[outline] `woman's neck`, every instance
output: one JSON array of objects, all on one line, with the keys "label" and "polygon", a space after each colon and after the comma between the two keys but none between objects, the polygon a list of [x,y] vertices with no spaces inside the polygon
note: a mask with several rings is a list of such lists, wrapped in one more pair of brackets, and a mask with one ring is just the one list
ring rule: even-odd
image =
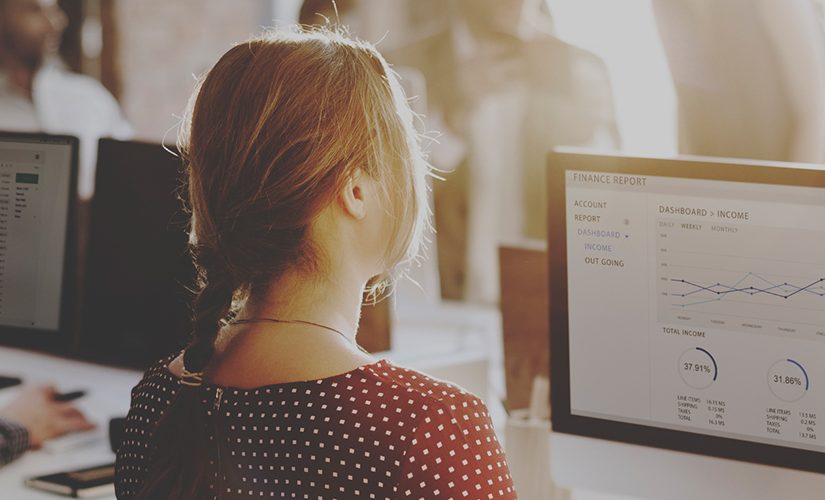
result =
[{"label": "woman's neck", "polygon": [[362,286],[357,280],[325,275],[323,279],[297,274],[288,274],[272,284],[266,296],[246,304],[239,312],[237,319],[269,318],[279,320],[309,322],[340,331],[350,342],[345,341],[333,333],[303,324],[258,322],[231,325],[223,329],[216,343],[216,354],[210,363],[206,377],[212,383],[236,387],[249,388],[278,383],[302,380],[312,380],[346,372],[371,361],[370,357],[355,348],[355,338],[360,312]]},{"label": "woman's neck", "polygon": [[255,318],[269,318],[281,320],[296,320],[313,322],[339,331],[354,342],[360,318],[361,304],[366,282],[343,271],[333,275],[312,276],[305,273],[291,272],[287,273],[271,285],[265,297],[252,300],[239,313],[238,319]]}]

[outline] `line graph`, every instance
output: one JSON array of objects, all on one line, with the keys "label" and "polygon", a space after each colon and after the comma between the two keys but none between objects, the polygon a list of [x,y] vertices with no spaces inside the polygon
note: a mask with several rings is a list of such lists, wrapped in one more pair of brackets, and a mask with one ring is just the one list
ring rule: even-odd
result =
[{"label": "line graph", "polygon": [[[683,293],[669,293],[674,297],[689,299],[693,297],[694,301],[685,301],[681,303],[672,304],[678,307],[688,307],[713,302],[721,301],[730,296],[737,294],[752,296],[762,294],[783,299],[788,299],[798,294],[809,294],[825,298],[825,278],[820,278],[801,286],[788,282],[776,283],[756,273],[748,272],[738,281],[730,285],[719,282],[712,284],[705,284],[697,283],[684,279],[671,278],[671,282],[679,283],[691,288],[691,290]],[[756,281],[755,285],[744,286],[749,280]]]},{"label": "line graph", "polygon": [[662,322],[753,334],[812,339],[825,341],[825,254],[822,250],[825,232],[805,229],[728,225],[729,230],[718,232],[714,226],[684,226],[677,224],[659,223],[656,241],[656,279],[658,320]]}]

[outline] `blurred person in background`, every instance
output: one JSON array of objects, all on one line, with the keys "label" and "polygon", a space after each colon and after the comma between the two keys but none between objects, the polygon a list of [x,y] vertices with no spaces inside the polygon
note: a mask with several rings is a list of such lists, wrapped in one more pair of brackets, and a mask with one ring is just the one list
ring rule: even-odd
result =
[{"label": "blurred person in background", "polygon": [[69,72],[55,55],[68,19],[55,0],[0,0],[0,130],[49,133],[73,135],[80,139],[79,193],[82,200],[91,198],[94,188],[94,174],[98,139],[102,137],[129,138],[132,132],[113,96],[96,80],[90,77]]},{"label": "blurred person in background", "polygon": [[542,0],[454,0],[446,5],[445,23],[389,54],[390,61],[419,68],[426,78],[429,101],[429,114],[441,114],[450,132],[464,142],[463,158],[455,173],[448,175],[447,182],[435,185],[436,218],[443,289],[447,297],[494,304],[498,299],[497,247],[502,241],[545,237],[546,186],[544,180],[545,156],[552,148],[561,145],[617,148],[620,142],[614,109],[612,91],[605,64],[595,55],[565,42],[554,36],[552,18]]},{"label": "blurred person in background", "polygon": [[72,432],[92,429],[94,426],[72,403],[55,401],[56,389],[50,386],[27,388],[5,407],[0,407],[0,467],[19,457],[28,449],[40,447],[47,440]]},{"label": "blurred person in background", "polygon": [[813,0],[728,0],[721,2],[710,0],[655,0],[653,5],[677,93],[679,116],[679,153],[768,160],[824,163],[825,159],[825,39],[820,12]]}]

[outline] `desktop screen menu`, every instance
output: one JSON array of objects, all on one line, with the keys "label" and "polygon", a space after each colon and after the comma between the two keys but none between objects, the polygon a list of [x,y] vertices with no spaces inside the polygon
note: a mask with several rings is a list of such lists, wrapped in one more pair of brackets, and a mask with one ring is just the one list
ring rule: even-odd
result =
[{"label": "desktop screen menu", "polygon": [[825,197],[825,189],[569,170],[565,173],[571,414],[816,451],[825,451],[825,385]]},{"label": "desktop screen menu", "polygon": [[65,245],[70,194],[72,147],[68,139],[0,139],[0,326],[55,331],[59,329]]}]

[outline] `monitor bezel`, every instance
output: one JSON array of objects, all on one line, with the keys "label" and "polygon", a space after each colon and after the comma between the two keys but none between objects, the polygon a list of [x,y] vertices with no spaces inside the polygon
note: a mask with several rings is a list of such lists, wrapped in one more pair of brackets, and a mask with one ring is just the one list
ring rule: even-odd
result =
[{"label": "monitor bezel", "polygon": [[825,472],[825,453],[801,449],[696,433],[571,414],[567,270],[565,173],[569,170],[713,180],[821,188],[825,188],[825,166],[711,158],[678,157],[664,158],[629,156],[563,149],[549,153],[547,160],[548,210],[548,259],[550,302],[550,341],[552,428],[555,432],[690,453],[820,473]]},{"label": "monitor bezel", "polygon": [[7,347],[14,347],[68,355],[72,352],[76,337],[77,272],[77,213],[78,197],[77,190],[79,163],[79,139],[73,136],[53,134],[0,131],[0,142],[18,141],[67,144],[70,148],[70,191],[68,199],[67,221],[64,256],[59,322],[57,330],[17,327],[0,325],[0,345]]}]

